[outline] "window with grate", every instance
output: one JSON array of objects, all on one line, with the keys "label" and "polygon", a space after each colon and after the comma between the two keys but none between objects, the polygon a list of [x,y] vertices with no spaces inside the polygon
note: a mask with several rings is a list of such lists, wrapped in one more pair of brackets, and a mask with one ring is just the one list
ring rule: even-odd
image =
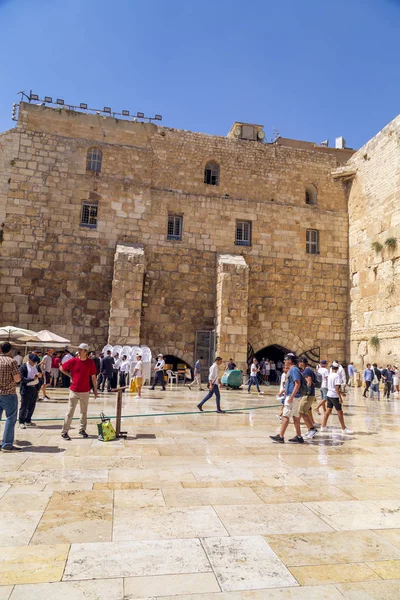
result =
[{"label": "window with grate", "polygon": [[81,221],[80,225],[83,226],[93,228],[97,228],[98,210],[98,204],[91,202],[83,202],[82,206],[81,217]]},{"label": "window with grate", "polygon": [[219,185],[219,167],[218,163],[211,161],[206,164],[204,174],[204,183],[210,185]]},{"label": "window with grate", "polygon": [[235,244],[243,246],[251,246],[251,222],[247,221],[236,221],[236,233]]},{"label": "window with grate", "polygon": [[87,172],[97,173],[98,175],[101,171],[102,165],[102,153],[100,149],[96,148],[90,148],[87,153],[87,163],[86,168]]},{"label": "window with grate", "polygon": [[182,240],[183,221],[183,217],[178,215],[168,215],[167,238],[169,240]]},{"label": "window with grate", "polygon": [[310,230],[306,230],[306,253],[311,254],[319,254],[319,230],[315,230],[314,229]]}]

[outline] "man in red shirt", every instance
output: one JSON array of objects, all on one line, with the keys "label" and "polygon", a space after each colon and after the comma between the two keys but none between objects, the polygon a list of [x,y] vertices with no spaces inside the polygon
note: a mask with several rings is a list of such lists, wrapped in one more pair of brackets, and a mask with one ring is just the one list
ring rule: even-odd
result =
[{"label": "man in red shirt", "polygon": [[78,351],[79,356],[71,359],[60,365],[61,372],[71,378],[69,401],[69,409],[64,421],[61,437],[66,440],[71,439],[68,433],[78,401],[80,405],[81,416],[79,433],[84,439],[89,437],[86,431],[88,406],[90,390],[90,382],[92,380],[94,395],[97,399],[97,388],[96,367],[94,361],[88,357],[89,348],[87,344],[80,344]]}]

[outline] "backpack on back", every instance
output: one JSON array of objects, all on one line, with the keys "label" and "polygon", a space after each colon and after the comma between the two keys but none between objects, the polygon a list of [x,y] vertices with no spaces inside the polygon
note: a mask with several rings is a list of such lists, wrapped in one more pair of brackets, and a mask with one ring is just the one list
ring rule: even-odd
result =
[{"label": "backpack on back", "polygon": [[315,388],[321,388],[323,378],[321,374],[317,371],[314,372],[314,382]]}]

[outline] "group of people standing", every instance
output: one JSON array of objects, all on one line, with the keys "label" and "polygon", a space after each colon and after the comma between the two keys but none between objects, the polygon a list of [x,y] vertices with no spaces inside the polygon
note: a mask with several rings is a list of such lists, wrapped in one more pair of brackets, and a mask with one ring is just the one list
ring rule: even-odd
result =
[{"label": "group of people standing", "polygon": [[267,358],[263,358],[259,361],[254,358],[253,359],[249,366],[250,370],[250,376],[252,376],[251,369],[252,365],[256,363],[259,367],[258,374],[259,381],[265,384],[273,384],[278,383],[282,373],[283,367],[284,366],[281,360],[279,358],[276,362]]},{"label": "group of people standing", "polygon": [[399,392],[399,384],[400,372],[398,368],[389,364],[384,368],[378,368],[377,363],[372,364],[368,363],[363,373],[364,391],[362,396],[367,397],[368,391],[370,392],[370,398],[374,398],[375,392],[377,395],[377,399],[380,400],[380,386],[382,381],[384,385],[383,394],[384,398],[389,399],[392,393],[398,396]]}]

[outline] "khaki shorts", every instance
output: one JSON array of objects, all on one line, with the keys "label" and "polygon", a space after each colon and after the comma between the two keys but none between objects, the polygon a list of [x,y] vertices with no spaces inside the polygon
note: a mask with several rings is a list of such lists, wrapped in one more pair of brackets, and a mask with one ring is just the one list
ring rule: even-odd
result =
[{"label": "khaki shorts", "polygon": [[304,396],[300,399],[299,408],[299,413],[302,414],[307,414],[309,410],[312,406],[316,399],[315,396]]},{"label": "khaki shorts", "polygon": [[290,396],[286,396],[283,409],[283,416],[288,418],[293,417],[298,417],[299,415],[299,406],[300,398],[294,398],[292,403],[289,403],[289,400]]}]

